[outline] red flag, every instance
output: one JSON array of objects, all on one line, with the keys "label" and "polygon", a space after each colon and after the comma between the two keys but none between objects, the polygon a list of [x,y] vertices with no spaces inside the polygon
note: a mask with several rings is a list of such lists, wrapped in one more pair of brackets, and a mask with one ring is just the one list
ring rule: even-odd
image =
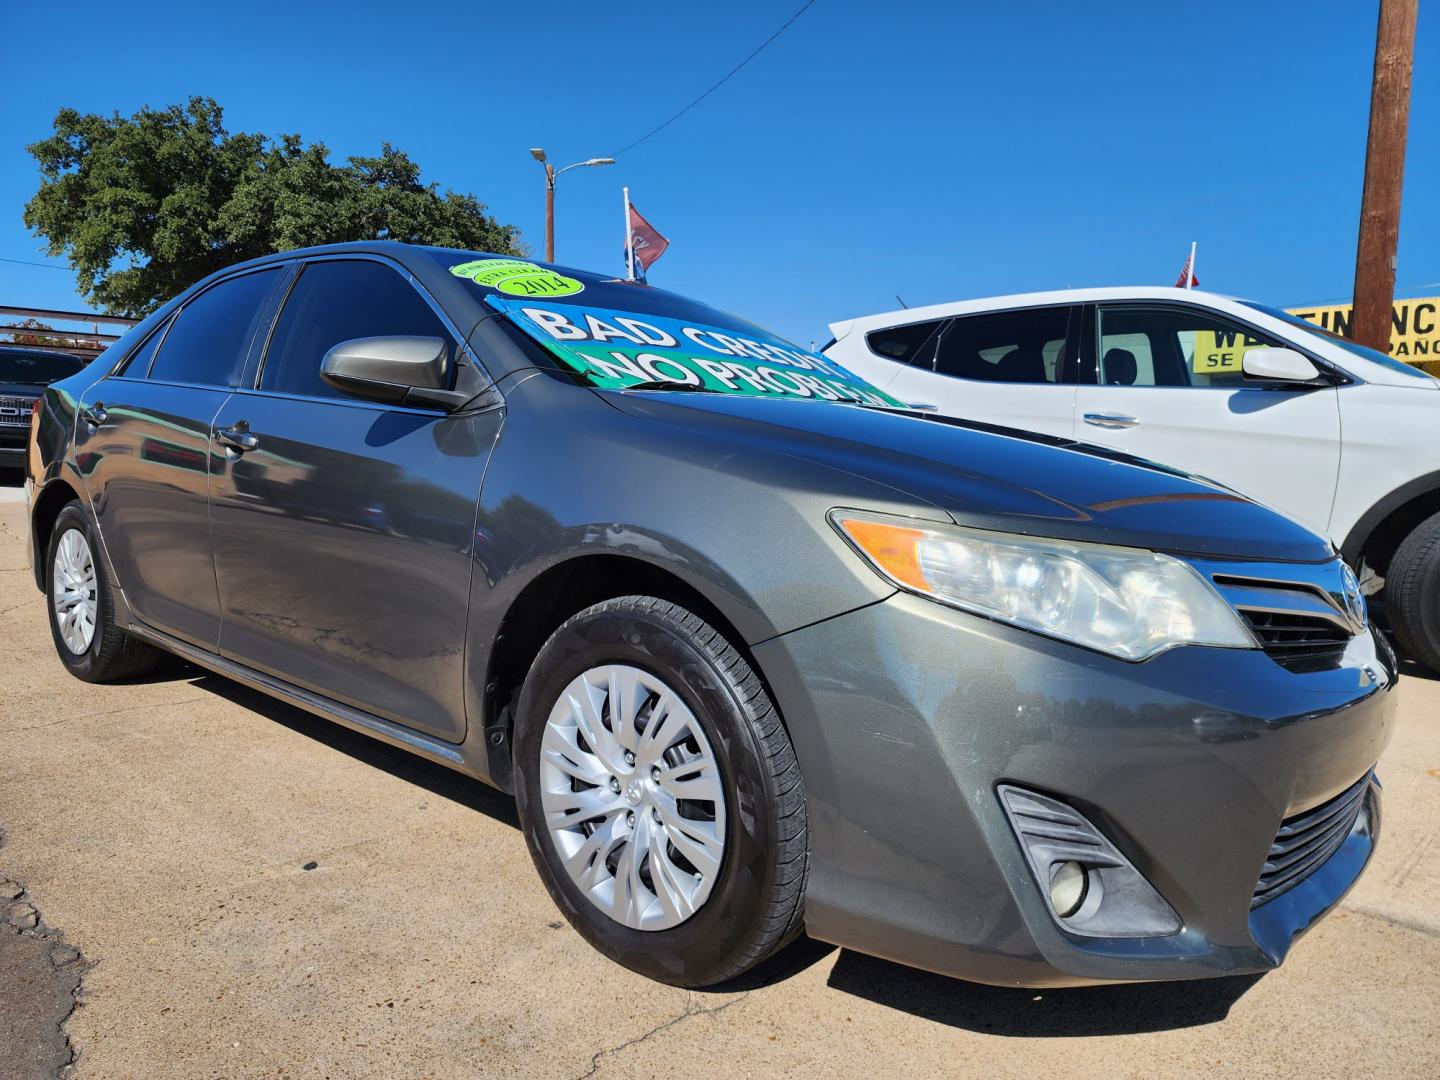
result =
[{"label": "red flag", "polygon": [[1198,277],[1194,276],[1192,260],[1193,256],[1187,256],[1176,284],[1176,288],[1193,288],[1199,286]]},{"label": "red flag", "polygon": [[647,270],[668,249],[669,241],[650,225],[631,203],[629,209],[630,240],[632,245],[635,276],[644,282]]}]

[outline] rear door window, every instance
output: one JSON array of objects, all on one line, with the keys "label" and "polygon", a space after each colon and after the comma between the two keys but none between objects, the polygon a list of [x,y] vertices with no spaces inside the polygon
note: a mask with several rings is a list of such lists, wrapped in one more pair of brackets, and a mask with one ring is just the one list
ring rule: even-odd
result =
[{"label": "rear door window", "polygon": [[[175,318],[159,346],[148,373],[152,380],[215,386],[232,386],[237,382],[251,343],[266,308],[265,302],[280,277],[280,267],[271,267],[222,281],[186,303]],[[141,377],[144,373],[132,363],[126,372]]]},{"label": "rear door window", "polygon": [[273,392],[316,397],[344,397],[348,395],[325,382],[320,373],[324,356],[332,347],[349,339],[382,336],[411,336],[438,337],[446,342],[448,366],[452,370],[458,345],[442,320],[411,284],[390,266],[367,260],[320,261],[306,265],[286,300],[264,359],[260,388]]},{"label": "rear door window", "polygon": [[1073,381],[1073,358],[1067,350],[1072,309],[1068,307],[1048,307],[955,317],[940,331],[934,354],[934,371],[966,380],[1040,384],[1055,384]]},{"label": "rear door window", "polygon": [[157,327],[127,359],[118,374],[134,378],[146,378],[156,353],[171,320],[167,320]]}]

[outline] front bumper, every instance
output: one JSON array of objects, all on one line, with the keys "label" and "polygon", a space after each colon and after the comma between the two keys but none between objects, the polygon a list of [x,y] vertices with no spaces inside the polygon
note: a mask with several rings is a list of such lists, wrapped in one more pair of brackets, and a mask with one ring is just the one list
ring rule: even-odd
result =
[{"label": "front bumper", "polygon": [[[1365,813],[1340,850],[1298,886],[1251,912],[1251,898],[1282,820],[1323,803],[1368,774],[1388,742],[1394,722],[1395,660],[1375,634],[1363,633],[1329,669],[1295,674],[1259,651],[1186,647],[1134,665],[899,593],[890,599],[763,643],[754,650],[789,727],[806,784],[812,847],[805,919],[810,936],[913,966],[981,982],[1036,986],[1192,978],[1269,970],[1279,964],[1294,941],[1345,894],[1368,861],[1380,826],[1378,784],[1367,790]],[[1168,937],[1081,937],[1063,930],[1048,908],[995,792],[1001,781],[1051,795],[1080,811],[1128,858],[1178,914],[1183,928]]]}]

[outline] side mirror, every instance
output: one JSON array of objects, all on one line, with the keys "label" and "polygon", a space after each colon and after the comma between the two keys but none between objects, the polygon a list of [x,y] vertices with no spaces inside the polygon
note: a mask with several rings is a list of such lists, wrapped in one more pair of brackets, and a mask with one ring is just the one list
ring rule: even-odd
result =
[{"label": "side mirror", "polygon": [[320,374],[327,383],[349,394],[373,400],[441,408],[450,411],[463,405],[471,395],[446,389],[448,343],[439,337],[403,336],[384,336],[352,339],[334,345],[323,357]]},{"label": "side mirror", "polygon": [[1311,382],[1319,376],[1319,372],[1311,360],[1298,351],[1285,348],[1264,347],[1248,349],[1243,355],[1241,368],[1246,377],[1297,383]]}]

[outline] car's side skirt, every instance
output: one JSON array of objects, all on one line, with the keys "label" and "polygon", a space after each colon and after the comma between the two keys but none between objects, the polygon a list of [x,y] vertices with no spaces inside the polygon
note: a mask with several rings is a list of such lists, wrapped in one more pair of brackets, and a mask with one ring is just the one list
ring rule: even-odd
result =
[{"label": "car's side skirt", "polygon": [[218,674],[302,709],[481,780],[487,780],[486,776],[469,764],[461,746],[435,739],[385,719],[330,699],[188,643],[133,620],[126,629],[130,634]]}]

